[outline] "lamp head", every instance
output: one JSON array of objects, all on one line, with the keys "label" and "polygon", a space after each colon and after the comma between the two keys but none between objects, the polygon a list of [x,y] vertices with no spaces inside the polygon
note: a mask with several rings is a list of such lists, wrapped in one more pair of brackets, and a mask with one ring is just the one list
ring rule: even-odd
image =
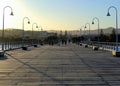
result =
[{"label": "lamp head", "polygon": [[43,28],[41,28],[41,31],[43,31]]},{"label": "lamp head", "polygon": [[10,15],[13,16],[14,15],[12,11]]},{"label": "lamp head", "polygon": [[92,24],[94,24],[94,21],[92,21]]},{"label": "lamp head", "polygon": [[30,24],[30,21],[28,21],[28,24]]},{"label": "lamp head", "polygon": [[107,16],[111,16],[109,12],[108,11]]},{"label": "lamp head", "polygon": [[35,27],[38,28],[38,26]]}]

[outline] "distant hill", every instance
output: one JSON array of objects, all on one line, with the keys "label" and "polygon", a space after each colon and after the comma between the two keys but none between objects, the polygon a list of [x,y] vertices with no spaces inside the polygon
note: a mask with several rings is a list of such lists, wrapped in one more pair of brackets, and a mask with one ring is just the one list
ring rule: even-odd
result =
[{"label": "distant hill", "polygon": [[[9,40],[16,39],[21,39],[22,37],[22,31],[24,30],[17,29],[7,28],[9,29],[5,29],[4,33],[4,37],[8,40],[9,38]],[[37,39],[39,37],[47,37],[47,36],[52,34],[47,34],[49,33],[45,31],[37,32],[39,31],[34,31],[33,34],[34,34],[34,38]],[[24,31],[24,37],[27,39],[32,39],[32,31]],[[0,30],[0,42],[1,40],[2,34],[2,30]]]},{"label": "distant hill", "polygon": [[[68,34],[76,36],[77,34],[77,36],[81,34],[81,32],[83,36],[84,32],[84,31],[79,32],[81,31],[79,30],[70,30],[72,31],[67,31]],[[113,29],[116,29],[112,27],[107,27],[109,28],[102,28],[102,29],[105,35],[106,34],[110,34],[111,33]],[[62,31],[51,30],[48,30],[49,33],[53,32],[59,34],[63,34],[64,36],[65,32],[65,31],[60,30]],[[91,35],[97,35],[98,33],[98,29],[94,29],[96,30],[92,30],[90,31]],[[89,30],[85,30],[85,31],[86,36],[89,32]],[[120,34],[120,30],[119,28],[119,32]],[[100,31],[101,33],[101,28]]]},{"label": "distant hill", "polygon": [[[82,34],[83,36],[84,32],[84,31],[75,30],[73,31],[69,31],[70,34],[75,35],[81,35]],[[111,33],[113,29],[116,29],[112,27],[108,27],[110,28],[106,28],[102,29],[105,35],[106,34],[110,34]],[[90,30],[91,35],[97,35],[98,33],[98,29],[94,30]],[[85,34],[86,36],[89,32],[89,30],[85,30]],[[118,30],[119,32],[120,34],[120,29]],[[101,28],[100,31],[101,33]]]},{"label": "distant hill", "polygon": [[[105,35],[106,34],[110,34],[111,33],[113,29],[116,29],[112,27],[110,27],[108,28],[102,29]],[[92,29],[91,34],[98,34],[98,30],[93,30]],[[101,33],[101,28],[100,31]]]},{"label": "distant hill", "polygon": [[[22,30],[18,29],[14,29],[8,28],[10,29],[5,29],[5,37],[16,37],[14,38],[18,37],[20,37],[18,38],[22,37]],[[60,34],[64,35],[65,33],[65,31],[60,31],[52,30],[48,30],[50,31],[45,31],[37,32],[39,31],[34,31],[35,36],[37,37],[38,35],[36,34],[40,34],[40,36],[46,36],[44,35],[48,36],[53,34],[54,33]],[[77,30],[73,30],[71,31],[67,31],[68,34],[73,35],[77,35],[77,36],[81,34],[83,35],[84,33],[84,31]],[[110,28],[106,28],[102,29],[105,35],[106,34],[110,34],[114,28],[112,27],[108,27]],[[92,30],[90,31],[91,35],[97,35],[98,34],[98,30],[96,29],[97,30]],[[25,31],[24,34],[25,32],[25,36],[29,36],[31,39],[32,32],[30,31]],[[86,36],[89,32],[87,29],[85,32]],[[2,30],[0,30],[0,38],[2,34]],[[119,28],[119,32],[120,34],[120,30]],[[101,32],[101,29],[100,30]]]}]

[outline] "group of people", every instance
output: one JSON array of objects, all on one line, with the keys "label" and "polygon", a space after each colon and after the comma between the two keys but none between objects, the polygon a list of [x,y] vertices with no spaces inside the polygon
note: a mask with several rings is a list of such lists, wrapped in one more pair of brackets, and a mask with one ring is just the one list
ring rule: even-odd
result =
[{"label": "group of people", "polygon": [[49,45],[53,45],[52,46],[55,44],[58,44],[59,46],[62,45],[66,45],[72,41],[68,40],[61,40],[57,42],[54,41],[54,40],[50,40],[52,41],[49,41]]}]

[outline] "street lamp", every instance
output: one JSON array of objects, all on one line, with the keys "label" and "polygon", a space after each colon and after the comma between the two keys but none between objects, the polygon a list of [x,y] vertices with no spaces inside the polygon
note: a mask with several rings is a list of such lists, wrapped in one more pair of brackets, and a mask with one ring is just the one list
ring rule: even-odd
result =
[{"label": "street lamp", "polygon": [[[41,29],[42,29],[42,26],[40,26],[40,29],[38,27],[38,36],[39,38],[40,36],[40,32],[39,34],[40,30]],[[39,44],[40,46],[40,41],[38,37],[38,45]]]},{"label": "street lamp", "polygon": [[80,37],[82,34],[82,29],[80,29]]},{"label": "street lamp", "polygon": [[22,22],[22,26],[23,30],[22,33],[22,48],[23,50],[27,50],[27,49],[24,45],[24,22],[26,18],[28,20],[28,24],[30,24],[30,19],[28,17],[24,17]]},{"label": "street lamp", "polygon": [[80,30],[81,28],[81,32],[83,28],[84,30],[84,34],[83,35],[85,39],[85,27],[83,26],[81,26]]},{"label": "street lamp", "polygon": [[39,36],[40,32],[39,34],[40,30],[38,27],[38,46],[40,44],[39,40]]},{"label": "street lamp", "polygon": [[6,8],[10,8],[11,10],[11,11],[10,15],[13,16],[13,11],[12,7],[8,6],[5,6],[3,9],[3,24],[2,37],[2,50],[4,53],[4,26],[5,14],[5,10]]},{"label": "street lamp", "polygon": [[99,23],[99,18],[95,17],[94,17],[92,21],[92,24],[94,24],[94,22],[95,18],[98,22],[98,47],[94,49],[97,50],[98,50],[98,49],[100,46],[100,37],[99,28],[100,30]]},{"label": "street lamp", "polygon": [[88,24],[89,27],[89,43],[90,41],[90,25],[91,24],[87,23],[86,22],[85,27],[86,29]]},{"label": "street lamp", "polygon": [[[81,35],[81,41],[82,39],[82,28],[84,28],[84,32],[83,36],[86,36],[85,35],[85,27],[83,26],[82,25],[80,29]],[[82,43],[80,43],[80,46],[82,46]],[[86,37],[84,37],[84,38],[85,38]]]},{"label": "street lamp", "polygon": [[33,39],[34,35],[33,37],[33,30],[35,24],[37,29],[38,27],[37,23],[33,23],[32,26],[32,46],[34,43]]},{"label": "street lamp", "polygon": [[[108,9],[108,11],[107,16],[111,16],[109,11],[110,11],[111,8],[114,8],[116,12],[116,50],[115,54],[120,53],[120,52],[117,51],[119,51],[118,46],[118,12],[116,7],[114,6],[110,6]],[[116,56],[117,56],[117,55],[116,54]],[[119,54],[119,56],[120,56],[120,55]]]},{"label": "street lamp", "polygon": [[85,27],[83,26],[82,25],[80,29],[82,32],[82,27],[84,30],[84,37],[85,35]]}]

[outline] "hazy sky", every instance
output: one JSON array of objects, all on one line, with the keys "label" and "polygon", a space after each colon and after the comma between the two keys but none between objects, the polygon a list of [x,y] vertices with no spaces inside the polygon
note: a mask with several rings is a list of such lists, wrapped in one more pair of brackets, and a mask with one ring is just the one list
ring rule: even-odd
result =
[{"label": "hazy sky", "polygon": [[[98,17],[100,20],[100,27],[102,28],[111,27],[115,27],[115,10],[113,9],[110,10],[111,16],[112,17],[108,17],[106,16],[108,7],[111,6],[116,6],[118,10],[118,18],[120,21],[120,0],[0,0],[0,19],[1,23],[0,24],[0,28],[2,28],[2,21],[3,7],[7,6],[8,5],[12,7],[13,8],[14,16],[10,16],[10,9],[8,8],[6,8],[5,13],[5,28],[22,28],[22,23],[23,17],[27,16],[28,17],[30,18],[31,23],[29,26],[27,23],[27,19],[25,22],[25,29],[31,29],[32,27],[32,25],[35,21],[40,27],[41,25],[44,29],[45,30],[79,30],[81,26],[85,25],[85,23],[89,23],[91,24],[92,20],[94,17]],[[91,25],[91,28],[93,29],[97,29],[97,23],[96,21],[95,25]],[[119,26],[120,28],[120,24],[119,22]]]}]

